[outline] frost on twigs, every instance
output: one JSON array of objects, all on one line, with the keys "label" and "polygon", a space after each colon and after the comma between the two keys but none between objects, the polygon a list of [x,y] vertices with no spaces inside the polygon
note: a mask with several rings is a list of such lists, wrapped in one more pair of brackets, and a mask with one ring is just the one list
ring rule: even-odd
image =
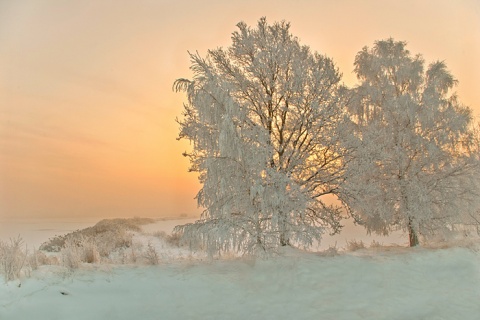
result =
[{"label": "frost on twigs", "polygon": [[3,274],[4,278],[6,282],[19,278],[24,267],[27,258],[27,254],[26,249],[23,248],[24,244],[23,239],[19,236],[16,238],[11,238],[9,242],[4,242],[0,241],[0,270]]},{"label": "frost on twigs", "polygon": [[151,242],[148,242],[146,252],[145,250],[144,256],[148,264],[155,265],[159,264],[160,260],[160,258],[159,254],[157,250],[152,244]]},{"label": "frost on twigs", "polygon": [[62,249],[61,254],[62,260],[62,264],[69,269],[73,270],[74,269],[78,269],[82,262],[82,248],[80,248],[80,244],[76,241],[73,239],[67,239],[65,242],[64,248]]},{"label": "frost on twigs", "polygon": [[186,93],[187,99],[181,119],[177,120],[180,126],[179,138],[189,140],[194,148],[185,154],[191,162],[190,171],[198,172],[202,187],[197,196],[198,204],[205,209],[201,219],[195,223],[177,227],[184,241],[213,253],[228,251],[251,254],[274,251],[278,247],[287,245],[308,246],[319,239],[326,229],[334,233],[339,231],[339,209],[328,205],[325,198],[335,194],[343,180],[344,165],[339,140],[343,132],[344,118],[339,71],[331,59],[311,50],[290,33],[290,26],[286,21],[269,25],[263,17],[254,29],[241,22],[233,34],[231,47],[209,50],[206,57],[201,57],[198,53],[190,54],[193,80],[179,79],[174,83],[174,90]]},{"label": "frost on twigs", "polygon": [[28,255],[27,262],[29,267],[33,270],[37,270],[40,266],[45,265],[49,265],[58,264],[56,257],[50,257],[46,255],[43,251],[36,250],[34,246],[32,253]]},{"label": "frost on twigs", "polygon": [[62,262],[64,266],[70,269],[78,269],[82,263],[100,263],[100,254],[98,250],[97,244],[94,239],[83,236],[73,238],[68,238],[65,242],[64,248],[62,248],[61,252]]},{"label": "frost on twigs", "polygon": [[433,62],[425,68],[423,58],[419,55],[412,55],[406,48],[406,42],[396,42],[392,38],[375,42],[372,48],[365,47],[355,57],[355,70],[360,84],[351,90],[348,105],[353,131],[352,139],[347,140],[345,148],[351,150],[345,171],[346,183],[342,184],[342,198],[348,205],[355,220],[366,227],[368,231],[383,234],[400,229],[407,231],[410,246],[417,246],[422,237],[430,237],[456,224],[479,224],[478,214],[479,202],[479,156],[478,131],[474,127],[471,109],[461,104],[453,90],[457,82],[447,69],[444,62]]},{"label": "frost on twigs", "polygon": [[365,246],[365,245],[362,240],[358,241],[354,239],[354,240],[347,241],[345,251],[352,252],[367,248]]},{"label": "frost on twigs", "polygon": [[41,245],[40,249],[45,251],[56,252],[60,251],[65,265],[70,268],[76,268],[80,265],[76,260],[87,263],[99,263],[101,259],[109,259],[111,254],[115,255],[119,251],[123,250],[132,246],[132,232],[139,232],[142,224],[152,223],[153,219],[139,218],[134,218],[130,219],[105,219],[99,222],[94,226],[72,232],[61,236],[57,236]]},{"label": "frost on twigs", "polygon": [[337,246],[337,243],[334,244],[336,245],[330,246],[325,250],[320,252],[319,254],[320,256],[329,257],[333,257],[339,255],[339,250]]}]

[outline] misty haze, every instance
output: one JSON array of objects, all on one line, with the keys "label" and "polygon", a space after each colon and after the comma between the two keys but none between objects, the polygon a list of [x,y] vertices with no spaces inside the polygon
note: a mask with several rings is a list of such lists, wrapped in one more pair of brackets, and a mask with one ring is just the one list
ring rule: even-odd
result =
[{"label": "misty haze", "polygon": [[32,0],[0,3],[0,319],[468,319],[480,319],[480,92],[476,87],[480,80],[480,3],[473,0],[458,2],[420,1],[295,1],[153,1],[77,2],[49,3]]}]

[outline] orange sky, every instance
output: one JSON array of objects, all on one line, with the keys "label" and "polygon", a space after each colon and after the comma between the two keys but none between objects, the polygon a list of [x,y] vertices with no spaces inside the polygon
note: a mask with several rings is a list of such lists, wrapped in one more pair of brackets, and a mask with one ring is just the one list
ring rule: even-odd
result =
[{"label": "orange sky", "polygon": [[344,74],[344,81],[351,86],[356,82],[352,73],[354,56],[365,45],[371,46],[375,40],[391,37],[408,42],[411,53],[422,53],[427,62],[445,60],[449,68],[460,82],[457,90],[462,101],[480,114],[480,90],[476,90],[480,81],[480,0],[458,1],[384,1],[328,0],[273,1],[165,1],[103,1],[93,0],[71,1],[12,1],[0,1],[0,217],[94,217],[167,216],[199,213],[194,197],[199,188],[195,175],[187,173],[188,163],[180,154],[189,147],[187,143],[176,141],[178,127],[174,120],[182,112],[183,95],[171,92],[172,83],[178,77],[190,77],[188,50],[205,53],[206,49],[229,45],[236,23],[242,20],[252,26],[263,15],[271,22],[284,19],[292,23],[292,32],[313,49],[331,56]]}]

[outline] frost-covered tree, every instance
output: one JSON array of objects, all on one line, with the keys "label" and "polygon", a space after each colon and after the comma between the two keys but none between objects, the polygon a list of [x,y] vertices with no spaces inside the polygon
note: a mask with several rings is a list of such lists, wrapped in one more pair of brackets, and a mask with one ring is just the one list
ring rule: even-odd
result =
[{"label": "frost-covered tree", "polygon": [[345,185],[343,199],[348,204],[355,219],[369,231],[386,234],[393,230],[400,229],[408,231],[410,247],[419,244],[418,235],[427,236],[442,228],[473,219],[478,200],[478,150],[476,140],[477,135],[472,129],[472,113],[469,108],[461,104],[452,90],[457,82],[447,69],[444,62],[433,62],[424,71],[424,61],[420,55],[412,56],[406,48],[406,42],[397,42],[391,39],[376,42],[372,48],[365,47],[356,56],[354,66],[360,84],[352,90],[351,100],[348,104],[355,127],[355,137],[348,147],[354,151],[354,156],[349,162],[347,171],[348,181]]},{"label": "frost-covered tree", "polygon": [[332,232],[339,231],[339,209],[327,203],[326,196],[335,193],[342,178],[343,166],[337,136],[344,115],[339,108],[338,93],[340,74],[330,58],[312,51],[291,34],[289,23],[282,22],[269,25],[263,17],[253,29],[242,22],[237,25],[239,31],[233,32],[231,46],[208,51],[205,58],[197,54],[190,54],[193,79],[177,79],[173,90],[186,92],[188,98],[180,124],[180,139],[188,139],[193,144],[193,150],[185,154],[191,161],[191,171],[198,172],[202,187],[197,196],[199,206],[205,208],[200,220],[193,224],[176,227],[188,242],[201,244],[213,253],[228,250],[251,253],[257,250],[268,251],[282,245],[292,244],[309,246],[315,240],[319,240],[326,227]]}]

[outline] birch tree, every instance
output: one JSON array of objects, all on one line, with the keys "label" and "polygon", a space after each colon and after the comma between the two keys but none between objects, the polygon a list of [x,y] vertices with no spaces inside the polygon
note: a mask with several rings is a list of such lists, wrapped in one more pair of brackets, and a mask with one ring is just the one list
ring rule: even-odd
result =
[{"label": "birch tree", "polygon": [[354,66],[360,84],[353,90],[349,108],[355,128],[355,140],[350,146],[356,156],[349,162],[347,177],[349,181],[345,186],[345,199],[358,223],[365,225],[369,232],[387,234],[393,230],[402,229],[408,231],[410,247],[419,245],[419,235],[427,236],[447,226],[473,219],[478,203],[478,150],[476,140],[478,136],[472,129],[472,110],[461,104],[456,94],[452,91],[457,82],[441,61],[433,62],[424,71],[424,61],[420,55],[413,56],[406,48],[406,43],[388,39],[376,42],[372,48],[364,47],[356,56]]},{"label": "birch tree", "polygon": [[198,203],[204,210],[199,221],[176,228],[186,241],[203,245],[213,253],[230,250],[248,253],[273,250],[278,247],[290,244],[307,246],[318,240],[326,229],[333,234],[339,230],[339,208],[328,204],[325,197],[336,193],[343,174],[342,151],[339,146],[338,135],[344,115],[340,108],[338,91],[341,75],[331,59],[311,50],[290,33],[290,23],[282,22],[269,25],[263,17],[253,29],[242,22],[237,25],[238,30],[233,33],[231,47],[209,50],[205,58],[198,53],[190,54],[193,79],[177,79],[174,84],[174,90],[186,93],[188,102],[184,106],[183,116],[178,122],[180,126],[179,138],[191,141],[192,151],[184,153],[191,161],[191,170],[198,173],[202,187],[197,196]]}]

